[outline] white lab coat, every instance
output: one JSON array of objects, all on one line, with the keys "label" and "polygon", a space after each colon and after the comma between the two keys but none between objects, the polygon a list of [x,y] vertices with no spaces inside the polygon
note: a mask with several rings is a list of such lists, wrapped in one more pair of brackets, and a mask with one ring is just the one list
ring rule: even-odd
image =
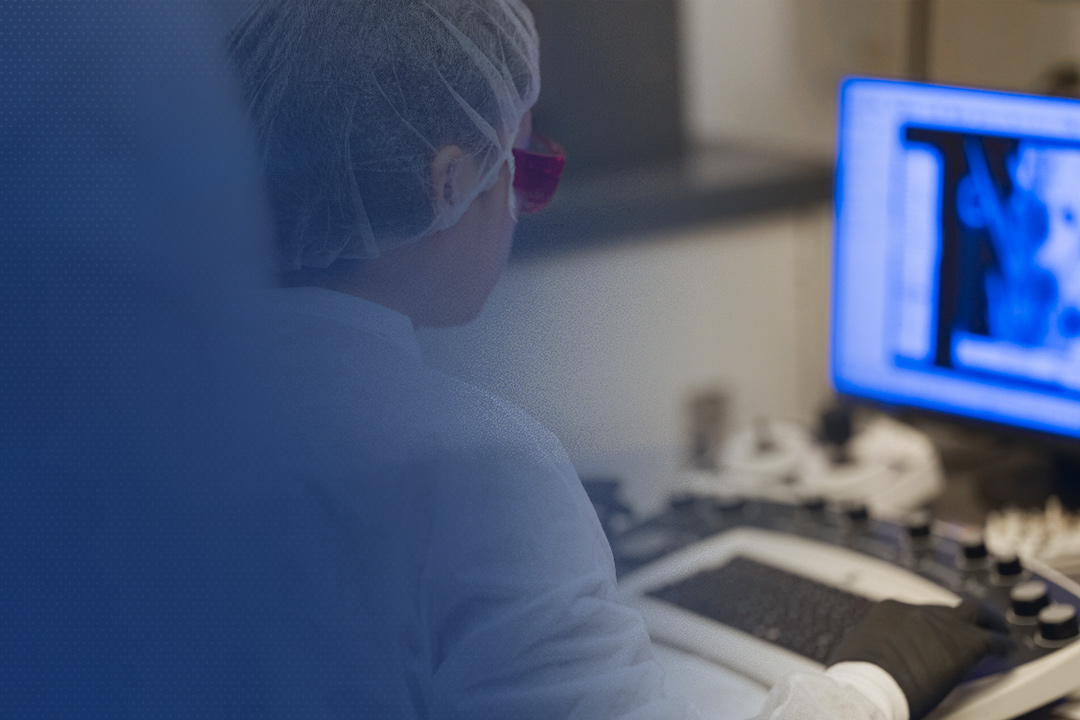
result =
[{"label": "white lab coat", "polygon": [[[277,452],[287,466],[284,476],[304,479],[303,498],[312,498],[327,523],[340,524],[341,543],[297,543],[295,563],[306,565],[305,553],[342,553],[337,562],[376,568],[379,599],[363,603],[381,640],[378,662],[388,677],[403,676],[400,687],[386,687],[385,707],[433,718],[582,718],[694,718],[694,710],[678,698],[667,697],[641,616],[618,601],[612,555],[591,505],[559,441],[526,413],[485,391],[425,366],[409,318],[367,301],[322,289],[301,288],[273,291],[267,321],[272,329]],[[886,675],[884,700],[856,668],[852,679],[809,676],[790,678],[773,689],[759,718],[829,718],[833,720],[907,720],[887,706],[899,691]],[[310,621],[332,633],[335,624],[355,625],[348,602],[334,602],[334,610]],[[313,592],[333,586],[333,580],[313,584]],[[327,557],[309,559],[325,568]]]}]

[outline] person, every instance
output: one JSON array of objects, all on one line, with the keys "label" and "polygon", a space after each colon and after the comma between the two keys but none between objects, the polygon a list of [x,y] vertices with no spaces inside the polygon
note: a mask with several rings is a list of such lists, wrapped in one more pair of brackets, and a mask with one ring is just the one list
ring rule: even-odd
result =
[{"label": "person", "polygon": [[[230,33],[229,46],[263,162],[274,224],[279,287],[266,298],[271,428],[266,450],[276,465],[275,508],[279,576],[264,603],[274,605],[276,688],[331,715],[444,718],[692,718],[693,708],[666,693],[642,618],[619,601],[610,549],[578,477],[559,442],[527,414],[501,399],[425,366],[413,328],[462,324],[477,314],[506,266],[517,216],[548,199],[560,161],[557,149],[532,145],[530,111],[540,92],[538,40],[532,17],[520,0],[259,0]],[[773,688],[760,718],[904,719],[924,715],[995,642],[974,608],[922,608],[884,602],[862,630],[852,635],[826,674],[791,676]]]}]

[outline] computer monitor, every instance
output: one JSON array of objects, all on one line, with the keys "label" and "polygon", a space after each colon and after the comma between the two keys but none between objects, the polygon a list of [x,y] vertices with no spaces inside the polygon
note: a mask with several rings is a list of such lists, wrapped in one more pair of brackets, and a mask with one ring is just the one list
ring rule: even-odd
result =
[{"label": "computer monitor", "polygon": [[842,85],[838,145],[831,371],[835,388],[842,394],[898,406],[918,408],[1071,438],[1080,438],[1080,101],[857,77]]}]

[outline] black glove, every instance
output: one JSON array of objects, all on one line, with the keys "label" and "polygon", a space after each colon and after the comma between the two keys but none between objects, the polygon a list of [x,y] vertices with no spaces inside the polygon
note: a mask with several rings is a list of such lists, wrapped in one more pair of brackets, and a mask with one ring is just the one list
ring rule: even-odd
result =
[{"label": "black glove", "polygon": [[920,720],[935,707],[981,658],[989,654],[1006,654],[1013,647],[1004,618],[992,611],[967,600],[957,607],[930,605],[912,605],[886,599],[876,605],[858,627],[847,636],[827,659],[829,665],[847,661],[870,662],[882,668],[897,681],[908,701],[911,720]]}]

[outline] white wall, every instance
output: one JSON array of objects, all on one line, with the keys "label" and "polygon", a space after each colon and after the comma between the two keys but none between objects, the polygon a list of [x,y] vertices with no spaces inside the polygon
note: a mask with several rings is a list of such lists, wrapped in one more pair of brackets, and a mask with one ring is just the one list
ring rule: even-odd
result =
[{"label": "white wall", "polygon": [[896,76],[904,70],[907,17],[907,0],[681,0],[685,108],[689,135],[699,141],[740,141],[812,155],[832,156],[836,87],[843,76],[856,73]]},{"label": "white wall", "polygon": [[633,497],[647,506],[666,492],[685,445],[687,396],[701,388],[720,387],[730,394],[729,426],[740,426],[760,416],[809,418],[827,396],[826,351],[829,211],[779,214],[750,224],[702,229],[514,264],[477,320],[461,329],[423,331],[421,338],[428,360],[453,374],[486,387],[531,412],[560,437],[581,473],[614,473],[631,482]]}]

